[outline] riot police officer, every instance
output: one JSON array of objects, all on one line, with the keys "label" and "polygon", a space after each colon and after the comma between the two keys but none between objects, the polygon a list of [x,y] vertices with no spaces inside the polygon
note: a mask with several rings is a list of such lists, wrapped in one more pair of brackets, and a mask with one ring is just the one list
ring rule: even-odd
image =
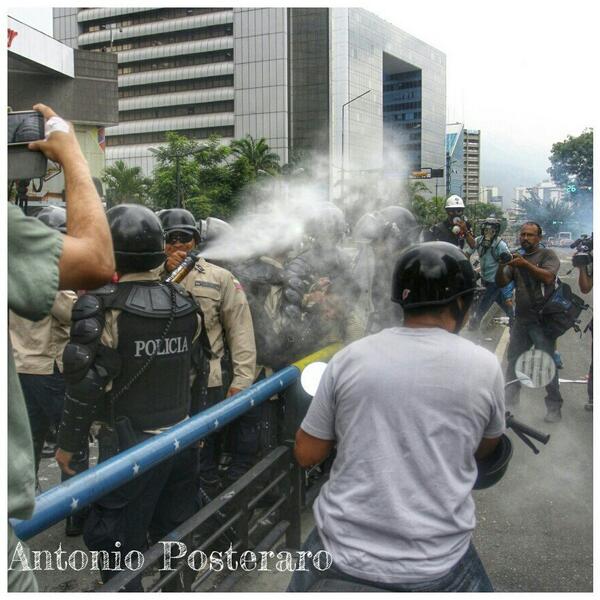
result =
[{"label": "riot police officer", "polygon": [[310,341],[314,347],[336,341],[348,341],[359,338],[364,332],[364,327],[354,310],[354,302],[358,297],[359,291],[351,271],[351,261],[349,256],[340,246],[346,230],[346,224],[343,212],[332,203],[325,202],[316,209],[313,217],[307,223],[305,229],[307,248],[285,263],[283,277],[283,292],[281,300],[281,309],[291,320],[301,321],[304,331],[303,338]]},{"label": "riot police officer", "polygon": [[[251,314],[245,294],[238,280],[228,271],[207,261],[200,257],[194,268],[180,284],[190,293],[203,311],[212,353],[207,395],[202,407],[208,407],[250,386],[255,378],[256,352]],[[185,257],[187,253],[202,241],[196,222],[192,214],[184,209],[168,209],[159,214],[165,234],[167,260],[164,265],[164,271],[170,272],[176,268]],[[239,477],[251,464],[257,452],[258,424],[251,416],[245,415],[237,423],[238,432],[234,437],[233,458],[227,474],[232,478]],[[214,496],[222,487],[218,469],[216,440],[214,435],[206,439],[200,453],[200,485],[210,496]]]},{"label": "riot police officer", "polygon": [[390,205],[380,210],[366,213],[359,219],[354,228],[353,237],[360,248],[353,266],[353,272],[356,282],[360,286],[361,294],[358,303],[362,312],[367,334],[375,333],[395,323],[402,314],[398,306],[389,303],[390,284],[392,277],[392,268],[402,251],[418,239],[420,232],[416,219],[410,211],[397,205]]},{"label": "riot police officer", "polygon": [[[99,436],[100,461],[151,437],[187,418],[190,411],[190,373],[195,363],[199,378],[205,378],[200,342],[203,338],[202,315],[191,296],[175,285],[161,283],[153,270],[164,261],[164,239],[160,220],[144,206],[123,204],[108,210],[107,217],[112,235],[119,283],[107,285],[82,296],[74,306],[70,341],[63,352],[67,394],[58,436],[57,460],[62,470],[69,472],[68,463],[72,454],[84,443],[92,419],[104,424]],[[147,536],[157,540],[187,519],[198,509],[194,478],[196,455],[194,449],[186,449],[93,504],[85,526],[84,539],[89,549],[108,551],[113,561],[115,551],[123,555],[134,549],[142,551],[147,547]],[[111,571],[101,571],[104,581],[112,575]],[[136,580],[130,587],[140,589],[140,582]]]}]

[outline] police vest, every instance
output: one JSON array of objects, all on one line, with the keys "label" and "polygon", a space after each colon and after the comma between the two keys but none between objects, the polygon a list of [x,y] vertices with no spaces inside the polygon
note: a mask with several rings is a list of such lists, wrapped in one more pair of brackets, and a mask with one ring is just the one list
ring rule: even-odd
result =
[{"label": "police vest", "polygon": [[[179,291],[175,290],[175,304],[171,306],[171,293],[166,285],[155,282],[125,282],[117,285],[116,293],[105,299],[105,307],[122,310],[117,319],[118,333],[118,343],[117,350],[121,358],[121,372],[113,382],[111,393],[118,396],[121,389],[133,380],[129,388],[114,404],[114,417],[125,416],[130,419],[134,428],[139,430],[152,429],[173,425],[186,417],[190,409],[190,371],[192,367],[192,342],[198,326],[198,308],[192,298]],[[154,356],[148,368],[142,368]],[[171,326],[165,328],[172,315]]]}]

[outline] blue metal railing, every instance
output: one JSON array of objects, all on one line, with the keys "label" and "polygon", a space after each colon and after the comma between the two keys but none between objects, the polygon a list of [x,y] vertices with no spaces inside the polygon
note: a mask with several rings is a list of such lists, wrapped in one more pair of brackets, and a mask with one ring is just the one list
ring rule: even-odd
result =
[{"label": "blue metal railing", "polygon": [[73,513],[121,486],[234,420],[251,408],[260,404],[289,386],[297,380],[304,366],[316,360],[326,360],[339,349],[340,345],[332,345],[281,370],[247,389],[184,421],[166,431],[127,450],[76,476],[38,496],[32,518],[26,521],[10,520],[17,536],[23,540],[27,540]]}]

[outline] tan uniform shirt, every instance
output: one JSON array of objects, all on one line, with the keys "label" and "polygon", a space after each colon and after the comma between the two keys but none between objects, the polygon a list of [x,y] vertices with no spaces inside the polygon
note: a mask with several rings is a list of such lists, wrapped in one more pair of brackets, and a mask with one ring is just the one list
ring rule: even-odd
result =
[{"label": "tan uniform shirt", "polygon": [[63,369],[62,360],[63,350],[69,339],[72,308],[77,299],[75,292],[69,291],[60,291],[56,295],[50,314],[46,317],[39,321],[31,321],[17,315],[9,310],[9,329],[17,372],[22,374],[49,375],[53,373],[55,361],[61,373]]},{"label": "tan uniform shirt", "polygon": [[226,343],[230,351],[233,371],[232,387],[242,389],[249,387],[254,381],[256,362],[256,351],[253,326],[250,310],[246,296],[240,284],[230,272],[200,258],[193,269],[180,284],[193,294],[204,314],[206,328],[212,351],[217,356],[210,361],[209,388],[222,386],[221,359],[224,355]]}]

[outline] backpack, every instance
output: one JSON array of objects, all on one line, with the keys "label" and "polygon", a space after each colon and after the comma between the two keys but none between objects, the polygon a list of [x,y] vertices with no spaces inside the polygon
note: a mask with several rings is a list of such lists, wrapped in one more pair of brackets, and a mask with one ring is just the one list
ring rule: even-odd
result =
[{"label": "backpack", "polygon": [[556,339],[572,328],[577,332],[581,331],[579,324],[581,320],[579,318],[581,312],[589,307],[582,298],[572,292],[571,287],[557,278],[554,291],[538,312],[544,333],[551,339]]},{"label": "backpack", "polygon": [[[581,331],[579,325],[580,321],[579,317],[581,312],[589,307],[582,298],[572,292],[571,287],[556,276],[553,293],[540,305],[536,312],[545,335],[553,341],[572,328],[577,332]],[[527,272],[521,273],[527,291],[533,307],[535,303],[531,278]]]}]

